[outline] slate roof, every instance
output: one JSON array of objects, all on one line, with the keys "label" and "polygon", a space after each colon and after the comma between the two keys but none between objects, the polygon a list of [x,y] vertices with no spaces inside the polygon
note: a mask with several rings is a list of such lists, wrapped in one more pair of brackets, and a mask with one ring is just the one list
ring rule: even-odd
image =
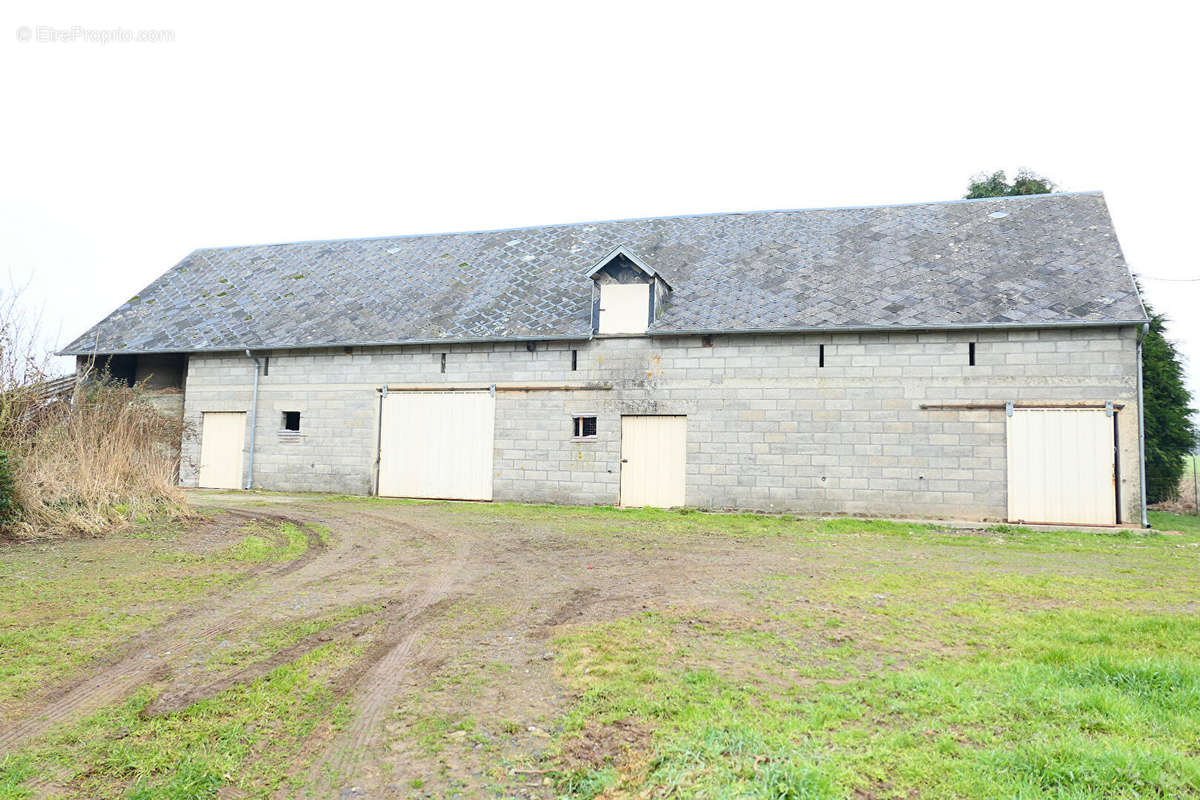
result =
[{"label": "slate roof", "polygon": [[266,245],[197,250],[64,349],[62,353],[169,352],[516,338],[588,337],[591,333],[591,266],[622,245],[663,275],[673,289],[650,333],[948,327],[1134,322],[1145,318],[1101,193],[1061,193],[1052,195],[876,207],[760,212],[627,220],[496,231]]}]

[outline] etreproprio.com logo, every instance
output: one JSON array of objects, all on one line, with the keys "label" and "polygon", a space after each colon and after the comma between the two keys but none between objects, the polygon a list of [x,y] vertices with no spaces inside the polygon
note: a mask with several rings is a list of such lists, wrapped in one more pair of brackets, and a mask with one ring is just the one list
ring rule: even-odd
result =
[{"label": "etreproprio.com logo", "polygon": [[110,28],[92,28],[78,25],[63,27],[44,25],[20,26],[16,29],[16,40],[24,43],[55,44],[83,43],[88,44],[137,43],[158,43],[175,41],[175,31],[171,29],[133,29],[120,27]]}]

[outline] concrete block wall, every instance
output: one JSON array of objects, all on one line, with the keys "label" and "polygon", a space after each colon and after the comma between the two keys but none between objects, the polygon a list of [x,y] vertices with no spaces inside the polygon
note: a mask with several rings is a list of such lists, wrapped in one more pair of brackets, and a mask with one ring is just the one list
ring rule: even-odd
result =
[{"label": "concrete block wall", "polygon": [[[494,493],[497,500],[608,504],[619,502],[621,414],[685,414],[688,418],[687,503],[699,507],[1002,519],[1006,510],[1006,424],[1003,410],[921,409],[921,404],[985,402],[1104,402],[1126,404],[1118,415],[1123,521],[1138,520],[1140,497],[1137,466],[1136,328],[1040,328],[1040,330],[761,335],[716,335],[707,347],[702,337],[613,337],[574,342],[541,342],[530,352],[525,343],[440,345],[273,352],[260,386],[253,484],[262,488],[371,493],[374,481],[380,385],[480,386],[492,383],[553,384],[611,383],[611,391],[499,392],[496,404]],[[248,410],[253,365],[243,354],[196,354],[189,359],[185,414],[198,434],[202,411]],[[595,413],[599,435],[592,441],[572,440],[571,416]],[[199,446],[194,436],[184,445],[183,483],[194,485]],[[300,435],[280,432],[283,411],[302,412]],[[976,366],[968,365],[968,346],[974,342]],[[825,345],[824,367],[818,366],[819,346]],[[574,349],[579,369],[570,370]]]}]

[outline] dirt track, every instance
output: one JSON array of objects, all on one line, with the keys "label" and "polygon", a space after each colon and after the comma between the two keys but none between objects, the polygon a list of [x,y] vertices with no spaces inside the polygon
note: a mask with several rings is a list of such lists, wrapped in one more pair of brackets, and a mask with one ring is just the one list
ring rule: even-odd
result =
[{"label": "dirt track", "polygon": [[[720,606],[723,614],[737,614],[742,603],[728,585],[733,575],[739,588],[756,575],[774,570],[783,556],[773,538],[744,539],[729,536],[673,535],[667,543],[638,530],[604,532],[565,518],[490,514],[485,507],[349,503],[283,498],[267,502],[220,495],[199,499],[216,517],[196,531],[197,547],[222,548],[243,535],[246,520],[287,521],[330,528],[329,546],[310,530],[308,551],[294,561],[262,568],[216,599],[181,608],[164,623],[136,637],[84,677],[30,699],[31,712],[0,733],[0,755],[60,724],[120,701],[147,683],[163,689],[146,714],[168,713],[262,675],[329,641],[354,638],[366,643],[361,657],[331,681],[352,709],[348,725],[333,735],[320,728],[305,750],[313,757],[306,780],[316,796],[391,797],[409,776],[441,775],[447,786],[467,791],[491,768],[497,750],[473,760],[469,749],[433,764],[404,734],[407,703],[439,673],[503,668],[504,679],[488,683],[470,698],[442,698],[450,707],[433,710],[516,721],[499,753],[534,754],[546,743],[544,729],[569,701],[554,678],[547,640],[567,624],[671,607]],[[322,617],[364,602],[382,609],[329,627],[259,661],[215,671],[208,657],[221,643],[262,627]],[[535,781],[524,791],[541,793]]]}]

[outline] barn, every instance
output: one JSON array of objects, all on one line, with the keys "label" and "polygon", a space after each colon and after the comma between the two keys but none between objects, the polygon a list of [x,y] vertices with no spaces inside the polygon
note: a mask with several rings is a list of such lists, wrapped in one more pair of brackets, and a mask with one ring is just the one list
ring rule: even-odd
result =
[{"label": "barn", "polygon": [[1101,193],[1063,193],[972,201],[653,218],[494,231],[198,249],[65,348],[84,370],[97,365],[160,394],[163,408],[184,418],[180,480],[184,485],[468,500],[713,508],[1107,525],[1144,523],[1139,357],[1146,318]]}]

